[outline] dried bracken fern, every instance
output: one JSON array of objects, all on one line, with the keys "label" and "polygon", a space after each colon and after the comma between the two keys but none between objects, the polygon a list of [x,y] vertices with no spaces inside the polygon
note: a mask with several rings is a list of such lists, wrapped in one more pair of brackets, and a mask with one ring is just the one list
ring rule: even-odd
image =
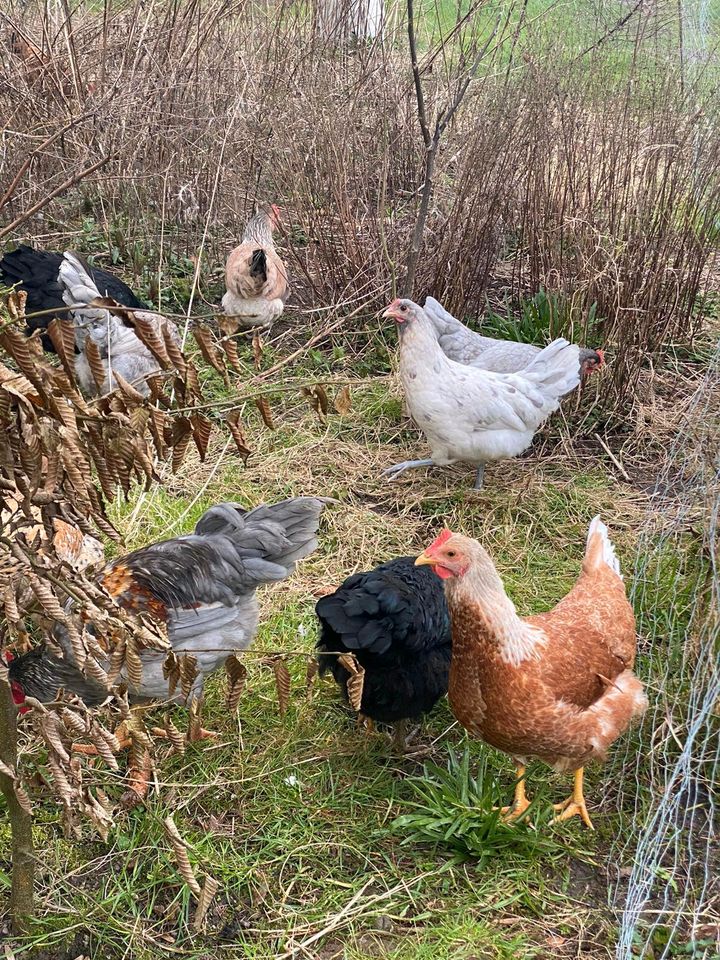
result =
[{"label": "dried bracken fern", "polygon": [[163,822],[166,834],[173,850],[178,871],[184,881],[197,898],[201,897],[202,889],[196,877],[189,860],[187,852],[189,845],[181,836],[172,817],[168,815]]},{"label": "dried bracken fern", "polygon": [[342,654],[338,659],[339,664],[345,668],[349,674],[346,685],[348,700],[352,708],[359,713],[361,708],[365,671],[358,661],[354,654]]},{"label": "dried bracken fern", "polygon": [[228,710],[233,712],[236,710],[246,684],[248,673],[245,666],[236,655],[230,655],[225,662],[225,668],[227,675],[227,690],[225,703]]}]

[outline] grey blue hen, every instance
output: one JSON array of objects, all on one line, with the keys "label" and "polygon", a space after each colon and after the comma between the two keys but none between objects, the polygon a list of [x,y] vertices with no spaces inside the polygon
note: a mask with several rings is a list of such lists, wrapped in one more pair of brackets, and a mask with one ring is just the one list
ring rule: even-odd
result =
[{"label": "grey blue hen", "polygon": [[[256,591],[259,586],[283,580],[293,571],[296,562],[314,551],[320,515],[325,502],[317,498],[301,497],[247,510],[235,503],[226,503],[210,508],[198,521],[194,533],[144,547],[105,566],[98,580],[119,605],[130,611],[147,614],[166,623],[171,646],[176,655],[189,654],[197,659],[198,675],[190,695],[200,694],[205,677],[222,665],[231,653],[249,648],[255,636],[259,615]],[[59,624],[53,633],[64,654],[63,669],[58,669],[54,655],[38,666],[36,650],[12,661],[13,680],[23,689],[32,682],[32,695],[42,701],[53,700],[60,686],[83,697],[86,688],[74,685],[72,668],[77,670],[67,634]],[[168,698],[168,682],[163,672],[165,652],[146,648],[140,654],[143,665],[142,683],[136,688],[124,677],[132,701]]]}]

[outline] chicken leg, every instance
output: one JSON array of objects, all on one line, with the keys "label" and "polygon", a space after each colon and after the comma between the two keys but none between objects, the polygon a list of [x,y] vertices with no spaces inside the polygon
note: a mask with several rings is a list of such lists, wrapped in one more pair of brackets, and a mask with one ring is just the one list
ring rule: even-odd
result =
[{"label": "chicken leg", "polygon": [[522,816],[531,804],[526,795],[525,784],[526,766],[516,762],[516,779],[513,803],[509,806],[500,808],[504,820],[508,822],[517,819]]},{"label": "chicken leg", "polygon": [[407,469],[426,466],[435,466],[434,462],[431,457],[428,459],[414,460],[401,462],[383,470],[383,475],[389,475],[393,477],[398,476]]},{"label": "chicken leg", "polygon": [[567,820],[576,815],[579,815],[588,828],[594,830],[593,825],[588,813],[584,797],[583,790],[584,769],[581,767],[575,771],[573,792],[571,796],[561,803],[552,805],[554,810],[558,811],[558,815],[550,821],[553,824]]},{"label": "chicken leg", "polygon": [[473,489],[478,490],[483,487],[484,479],[485,463],[480,463],[477,467],[476,477]]}]

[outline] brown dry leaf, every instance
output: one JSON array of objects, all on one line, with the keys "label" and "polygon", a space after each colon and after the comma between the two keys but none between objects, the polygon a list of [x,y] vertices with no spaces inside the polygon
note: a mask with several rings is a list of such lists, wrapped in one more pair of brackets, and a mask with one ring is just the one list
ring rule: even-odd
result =
[{"label": "brown dry leaf", "polygon": [[17,603],[17,599],[14,586],[8,582],[3,595],[3,602],[5,619],[11,624],[15,624],[20,623],[21,618]]},{"label": "brown dry leaf", "polygon": [[40,364],[31,341],[20,333],[11,328],[4,328],[0,334],[0,343],[14,360],[23,376],[35,387],[41,397],[45,396],[42,380],[42,372],[48,365],[44,363]]},{"label": "brown dry leaf", "polygon": [[211,420],[200,414],[195,414],[190,416],[190,420],[192,427],[192,436],[199,454],[201,461],[204,461],[206,456],[209,442],[213,427]]},{"label": "brown dry leaf", "polygon": [[84,351],[87,358],[90,369],[98,391],[102,391],[107,375],[105,365],[96,344],[88,337],[85,341],[85,346]]},{"label": "brown dry leaf", "polygon": [[173,723],[169,715],[166,715],[164,721],[164,729],[171,744],[174,752],[180,755],[184,755],[186,746],[185,736],[182,733]]},{"label": "brown dry leaf", "polygon": [[31,814],[32,810],[30,799],[17,775],[15,769],[9,766],[0,759],[0,772],[10,779],[13,784],[13,788],[17,801],[26,813]]},{"label": "brown dry leaf", "polygon": [[182,376],[185,376],[187,363],[181,349],[167,323],[163,321],[161,329],[164,343],[167,354],[172,363]]},{"label": "brown dry leaf", "polygon": [[247,669],[237,656],[233,654],[228,657],[225,663],[225,668],[228,679],[228,683],[226,695],[226,706],[228,710],[234,712],[236,709],[245,686],[248,674]]},{"label": "brown dry leaf", "polygon": [[171,464],[173,472],[177,472],[181,465],[192,438],[191,434],[188,435],[180,439],[177,443],[173,445],[172,452],[172,459]]},{"label": "brown dry leaf", "polygon": [[312,408],[322,420],[326,416],[329,407],[329,403],[327,395],[324,389],[321,385],[314,385],[311,387],[305,387],[301,388],[301,394],[308,398]]},{"label": "brown dry leaf", "polygon": [[349,703],[355,711],[359,713],[361,709],[362,695],[363,691],[365,670],[358,662],[354,654],[343,654],[338,657],[338,662],[348,671],[349,675],[346,685]]},{"label": "brown dry leaf", "polygon": [[201,931],[205,916],[219,888],[219,882],[211,876],[207,875],[204,881],[202,890],[199,897],[193,921],[193,929],[196,931]]},{"label": "brown dry leaf", "polygon": [[237,318],[222,314],[217,316],[217,322],[218,328],[225,338],[233,337],[237,332],[239,328],[239,322]]},{"label": "brown dry leaf", "polygon": [[274,673],[279,707],[279,712],[281,717],[285,715],[289,707],[291,688],[291,677],[284,657],[279,656],[273,659],[272,665]]},{"label": "brown dry leaf", "polygon": [[238,411],[232,411],[225,418],[237,447],[239,453],[245,465],[252,452],[252,451],[247,445],[242,427],[242,422]]},{"label": "brown dry leaf", "polygon": [[227,356],[228,360],[233,368],[238,374],[242,374],[243,370],[239,357],[237,341],[234,339],[225,337],[220,342]]},{"label": "brown dry leaf", "polygon": [[352,405],[352,401],[350,388],[347,384],[339,390],[334,399],[333,404],[334,408],[338,414],[345,415],[350,412]]},{"label": "brown dry leaf", "polygon": [[137,336],[158,361],[162,369],[168,369],[171,365],[163,338],[158,333],[156,327],[156,321],[154,316],[135,311],[129,312],[125,310],[125,315],[131,319],[131,324]]},{"label": "brown dry leaf", "polygon": [[308,661],[306,672],[306,698],[309,703],[312,699],[316,682],[319,672],[319,665],[317,659],[313,658]]},{"label": "brown dry leaf", "polygon": [[113,380],[124,396],[133,403],[143,403],[145,398],[142,393],[134,386],[130,383],[115,369],[113,369]]},{"label": "brown dry leaf", "polygon": [[271,411],[269,403],[266,397],[262,396],[257,396],[255,400],[256,405],[261,414],[263,420],[266,426],[270,429],[274,429],[274,425]]},{"label": "brown dry leaf", "polygon": [[148,791],[153,768],[152,757],[148,748],[140,746],[136,748],[134,744],[131,753],[131,761],[128,771],[128,788],[122,796],[120,802],[123,809],[129,810],[134,808],[146,798]]},{"label": "brown dry leaf", "polygon": [[174,852],[178,870],[183,880],[197,897],[201,896],[202,891],[190,864],[187,852],[189,845],[181,836],[172,817],[168,815],[163,822],[166,834]]},{"label": "brown dry leaf", "polygon": [[7,298],[7,308],[11,318],[20,321],[25,321],[25,310],[27,298],[27,292],[21,289],[16,289],[9,294]]},{"label": "brown dry leaf", "polygon": [[183,654],[179,659],[179,671],[180,685],[183,698],[187,700],[198,676],[198,662],[196,657],[190,654]]},{"label": "brown dry leaf", "polygon": [[83,810],[97,830],[102,840],[107,841],[110,830],[114,824],[112,813],[112,809],[107,797],[98,789],[100,799],[96,798],[88,788],[85,795],[85,802],[83,805]]},{"label": "brown dry leaf", "polygon": [[150,408],[150,429],[156,451],[159,458],[164,459],[166,455],[166,446],[164,437],[164,433],[167,419],[165,412],[154,406]]},{"label": "brown dry leaf", "polygon": [[48,325],[47,331],[63,367],[71,382],[75,380],[75,366],[74,362],[75,352],[75,343],[74,324],[70,320],[54,317]]},{"label": "brown dry leaf", "polygon": [[193,335],[200,349],[203,358],[219,373],[225,378],[227,374],[226,367],[222,360],[221,355],[213,340],[212,332],[208,326],[204,324],[198,324],[193,327]]},{"label": "brown dry leaf", "polygon": [[254,363],[255,369],[259,370],[261,366],[262,353],[263,347],[259,332],[256,329],[253,333],[252,344]]},{"label": "brown dry leaf", "polygon": [[172,698],[179,682],[181,674],[179,661],[174,651],[171,648],[168,652],[163,665],[163,677],[168,680],[168,697]]},{"label": "brown dry leaf", "polygon": [[125,649],[125,668],[128,676],[132,684],[136,687],[140,687],[142,682],[143,670],[142,662],[138,650],[137,641],[133,635],[127,637]]},{"label": "brown dry leaf", "polygon": [[202,710],[203,696],[198,697],[193,697],[188,712],[188,727],[186,736],[187,742],[194,743],[204,739],[204,731],[202,725]]}]

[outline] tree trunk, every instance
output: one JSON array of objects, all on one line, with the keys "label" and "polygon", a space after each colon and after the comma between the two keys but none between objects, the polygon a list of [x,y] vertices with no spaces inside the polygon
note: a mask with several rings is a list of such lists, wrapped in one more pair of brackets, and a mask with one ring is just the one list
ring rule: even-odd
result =
[{"label": "tree trunk", "polygon": [[[35,861],[32,833],[32,816],[19,805],[16,795],[12,776],[0,771],[0,788],[7,802],[11,829],[12,878],[10,898],[10,915],[14,932],[26,933],[34,913],[34,883]],[[8,769],[15,772],[17,763],[17,710],[13,701],[9,684],[0,678],[0,762]]]},{"label": "tree trunk", "polygon": [[417,265],[422,247],[425,227],[433,189],[433,177],[438,144],[434,138],[426,150],[424,177],[420,205],[414,228],[406,266],[406,273],[402,289],[402,296],[406,298],[412,298]]}]

